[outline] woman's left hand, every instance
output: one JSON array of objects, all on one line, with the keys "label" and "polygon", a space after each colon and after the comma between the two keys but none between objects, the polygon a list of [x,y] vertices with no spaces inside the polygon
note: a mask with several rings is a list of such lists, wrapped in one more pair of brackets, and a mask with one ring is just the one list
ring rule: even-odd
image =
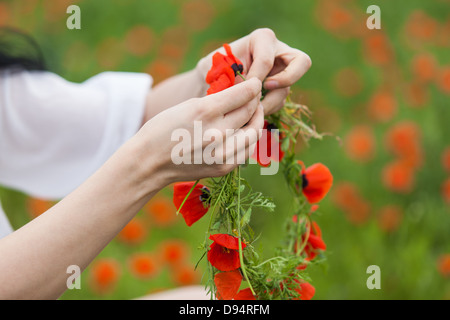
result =
[{"label": "woman's left hand", "polygon": [[[274,113],[281,109],[292,85],[296,82],[307,72],[311,65],[311,60],[309,56],[300,50],[293,48],[278,40],[274,32],[269,29],[265,28],[256,30],[250,34],[230,44],[234,55],[240,59],[244,65],[244,69],[245,77],[249,79],[253,77],[257,77],[264,82],[264,88],[269,90],[262,103],[264,107],[264,112],[266,115]],[[222,48],[211,53],[207,56],[199,61],[197,65],[197,70],[204,79],[211,66],[213,54],[218,51],[225,53],[224,49]]]}]

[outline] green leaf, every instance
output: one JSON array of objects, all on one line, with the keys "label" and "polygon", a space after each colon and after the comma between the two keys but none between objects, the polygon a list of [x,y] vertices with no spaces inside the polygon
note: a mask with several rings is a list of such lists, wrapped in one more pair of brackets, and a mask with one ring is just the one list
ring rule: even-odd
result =
[{"label": "green leaf", "polygon": [[241,223],[240,221],[241,226],[243,226],[249,223],[252,211],[252,207],[248,208],[244,214],[241,219]]}]

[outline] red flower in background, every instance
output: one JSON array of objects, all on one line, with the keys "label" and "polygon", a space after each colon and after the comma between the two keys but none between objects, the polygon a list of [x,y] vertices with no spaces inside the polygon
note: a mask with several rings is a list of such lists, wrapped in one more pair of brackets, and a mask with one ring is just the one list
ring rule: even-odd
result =
[{"label": "red flower in background", "polygon": [[310,204],[317,203],[323,199],[326,195],[331,187],[333,182],[333,177],[331,173],[327,167],[321,163],[317,163],[305,169],[303,162],[299,161],[302,166],[302,191]]},{"label": "red flower in background", "polygon": [[404,120],[392,126],[387,132],[385,136],[385,144],[387,149],[406,164],[414,168],[417,168],[421,166],[423,162],[423,153],[421,141],[421,136],[422,136],[420,128],[416,123],[412,121]]},{"label": "red flower in background", "polygon": [[[213,234],[215,235],[210,235],[209,239],[213,241],[207,254],[208,260],[214,267],[221,271],[231,271],[236,269],[240,267],[239,251],[239,243],[238,238],[230,235],[224,234]],[[243,250],[246,246],[245,243],[241,243],[241,247]]]},{"label": "red flower in background", "polygon": [[439,273],[444,277],[450,277],[450,254],[442,254],[437,260],[437,264]]},{"label": "red flower in background", "polygon": [[159,247],[159,251],[162,261],[172,267],[185,263],[188,259],[190,255],[190,248],[186,242],[180,239],[168,239],[160,243]]},{"label": "red flower in background", "polygon": [[92,290],[99,294],[105,294],[110,292],[114,290],[115,286],[119,280],[120,276],[120,265],[115,259],[111,258],[101,258],[94,261],[90,267],[89,282]]},{"label": "red flower in background", "polygon": [[403,217],[403,213],[401,208],[395,205],[386,205],[379,210],[378,215],[378,223],[380,227],[383,231],[389,232],[393,231],[397,229],[401,223],[402,217]]},{"label": "red flower in background", "polygon": [[130,257],[128,262],[131,273],[136,277],[142,279],[147,279],[152,278],[156,276],[160,270],[161,264],[159,260],[152,255],[148,253],[136,253],[131,256]]},{"label": "red flower in background", "polygon": [[391,90],[383,88],[378,90],[370,99],[368,103],[368,113],[371,118],[372,119],[379,122],[387,122],[391,120],[397,112],[398,104],[395,96]]},{"label": "red flower in background", "polygon": [[441,159],[442,165],[442,166],[446,172],[450,172],[450,146],[447,146],[442,153]]},{"label": "red flower in background", "polygon": [[449,204],[450,204],[450,178],[447,178],[442,184],[442,196],[445,202]]},{"label": "red flower in background", "polygon": [[[276,136],[275,131],[273,133],[272,130],[279,129],[272,124],[269,124],[268,121],[265,121],[263,129],[263,133],[261,137],[258,141],[254,152],[252,156],[253,159],[257,160],[258,164],[264,167],[268,167],[271,163],[272,160],[278,162],[282,160],[284,156],[284,153],[281,148],[280,139],[280,135]],[[272,152],[273,147],[277,149]]]},{"label": "red flower in background", "polygon": [[234,85],[237,72],[243,73],[243,65],[241,61],[232,54],[231,47],[227,44],[223,44],[227,55],[217,52],[213,55],[212,62],[212,67],[207,74],[206,81],[210,86],[207,92],[208,95],[216,93],[228,88]]},{"label": "red flower in background", "polygon": [[123,243],[131,245],[136,245],[141,243],[145,240],[148,233],[148,230],[141,219],[138,217],[134,217],[119,233],[116,239]]},{"label": "red flower in background", "polygon": [[355,224],[360,225],[366,222],[370,215],[370,210],[371,210],[369,201],[362,196],[356,184],[346,181],[340,181],[334,188],[334,192],[332,196],[332,200],[337,207],[343,211],[346,215],[347,219],[351,222]]},{"label": "red flower in background", "polygon": [[413,169],[409,163],[405,161],[399,160],[395,160],[395,161],[384,166],[382,173],[382,181],[384,186],[388,189],[394,192],[407,194],[413,190],[415,182],[414,173]]},{"label": "red flower in background", "polygon": [[368,126],[362,125],[358,125],[353,128],[347,135],[344,142],[345,151],[349,157],[354,160],[364,162],[368,161],[372,159],[374,155],[375,145],[375,137],[372,129]]},{"label": "red flower in background", "polygon": [[[209,206],[208,200],[209,190],[205,186],[201,184],[197,184],[189,195],[181,208],[180,212],[182,215],[187,225],[190,226],[197,221],[207,213]],[[176,183],[174,187],[173,201],[178,211],[182,203],[187,195],[194,185],[194,182],[184,182],[180,183]]]},{"label": "red flower in background", "polygon": [[176,284],[182,286],[192,285],[198,283],[199,279],[199,275],[194,266],[190,265],[178,265],[173,268],[171,274],[172,281]]}]

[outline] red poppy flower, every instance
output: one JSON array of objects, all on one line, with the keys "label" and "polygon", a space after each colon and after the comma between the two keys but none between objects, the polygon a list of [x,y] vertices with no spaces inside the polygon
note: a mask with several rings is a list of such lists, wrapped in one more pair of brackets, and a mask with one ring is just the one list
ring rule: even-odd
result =
[{"label": "red poppy flower", "polygon": [[214,282],[216,286],[217,290],[217,298],[221,300],[229,300],[233,299],[238,292],[242,281],[242,275],[238,269],[232,271],[226,272],[217,273],[214,278]]},{"label": "red poppy flower", "polygon": [[[273,124],[269,124],[268,121],[265,121],[263,129],[263,133],[261,137],[258,141],[252,157],[254,159],[258,162],[258,164],[264,167],[268,167],[271,163],[271,161],[280,161],[284,158],[284,153],[281,148],[280,138],[279,134],[275,136],[275,132],[271,131],[278,129]],[[275,147],[275,152],[271,152],[273,147]]]},{"label": "red poppy flower", "polygon": [[310,283],[302,281],[297,280],[293,280],[300,284],[296,290],[300,295],[299,299],[302,300],[311,300],[313,297],[315,293],[315,288]]},{"label": "red poppy flower", "polygon": [[227,44],[223,44],[227,55],[223,55],[222,53],[218,52],[213,55],[212,62],[212,67],[207,74],[206,81],[210,86],[207,92],[208,95],[219,92],[230,87],[234,85],[237,72],[243,73],[243,65],[241,61],[232,54],[231,47]]},{"label": "red poppy flower", "polygon": [[214,280],[217,290],[217,298],[220,300],[255,300],[255,298],[250,289],[251,288],[244,289],[239,291],[240,286],[242,281],[242,275],[238,269],[232,271],[226,272],[222,272],[215,275]]},{"label": "red poppy flower", "polygon": [[296,298],[293,299],[295,300],[311,300],[315,293],[315,289],[312,285],[308,283],[303,280],[295,279],[291,280],[289,280],[284,283],[280,283],[280,289],[283,290],[285,285],[293,290],[294,290],[300,295]]},{"label": "red poppy flower", "polygon": [[247,289],[240,290],[234,298],[234,300],[256,300],[256,299],[252,292],[250,288],[245,288]]},{"label": "red poppy flower", "polygon": [[307,243],[304,250],[307,256],[306,261],[310,261],[314,259],[317,255],[319,252],[319,250],[326,250],[326,245],[322,238],[322,234],[321,230],[318,225],[314,220],[312,223],[312,227],[311,229],[311,224],[307,223],[307,228],[310,230],[302,237],[302,241],[305,241],[305,237],[309,232],[309,235],[307,239]]},{"label": "red poppy flower", "polygon": [[[209,206],[208,200],[209,190],[203,185],[198,183],[189,195],[182,207],[180,211],[187,225],[190,226],[197,221],[207,213]],[[192,188],[195,182],[183,182],[181,183],[176,183],[174,187],[173,201],[178,211],[186,196]]]},{"label": "red poppy flower", "polygon": [[[213,234],[215,235],[210,235],[209,239],[213,241],[207,254],[208,260],[214,267],[221,271],[231,271],[236,269],[240,267],[239,251],[239,243],[238,238],[230,235],[224,234]],[[246,243],[241,243],[242,250],[246,247]]]},{"label": "red poppy flower", "polygon": [[327,167],[321,163],[317,163],[305,169],[303,162],[299,161],[302,166],[302,191],[310,204],[317,203],[323,199],[328,192],[332,185],[333,181],[333,177],[331,173]]},{"label": "red poppy flower", "polygon": [[322,233],[320,228],[317,223],[314,220],[312,223],[312,229],[310,225],[308,225],[310,231],[309,233],[308,244],[314,249],[326,250],[326,245],[322,238]]}]

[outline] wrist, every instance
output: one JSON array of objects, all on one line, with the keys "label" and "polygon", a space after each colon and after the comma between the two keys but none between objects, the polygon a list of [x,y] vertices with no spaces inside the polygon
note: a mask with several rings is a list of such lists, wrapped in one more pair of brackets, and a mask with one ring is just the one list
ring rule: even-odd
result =
[{"label": "wrist", "polygon": [[162,162],[162,158],[158,156],[157,148],[153,147],[143,139],[139,134],[139,133],[122,146],[117,155],[119,163],[122,163],[121,167],[124,177],[129,180],[130,190],[134,191],[138,197],[148,198],[155,194],[170,183],[170,180],[163,170],[164,166]]}]

